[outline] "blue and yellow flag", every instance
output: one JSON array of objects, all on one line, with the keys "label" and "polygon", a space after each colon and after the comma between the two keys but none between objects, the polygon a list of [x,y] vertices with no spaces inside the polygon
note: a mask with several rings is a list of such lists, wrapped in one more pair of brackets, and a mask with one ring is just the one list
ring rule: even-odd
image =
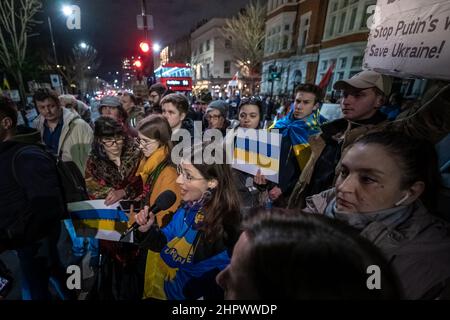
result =
[{"label": "blue and yellow flag", "polygon": [[104,205],[104,200],[93,200],[91,201],[85,201],[70,203],[69,206],[70,216],[78,236],[83,237],[92,237],[105,240],[115,241],[119,241],[121,236],[129,228],[129,217],[122,211],[113,206],[108,207]]},{"label": "blue and yellow flag", "polygon": [[311,155],[311,149],[308,142],[309,137],[316,134],[321,133],[320,126],[328,120],[325,117],[321,116],[319,110],[317,110],[309,116],[303,119],[294,119],[292,110],[286,117],[281,120],[277,121],[273,129],[278,129],[283,137],[289,137],[292,144],[293,149],[301,170],[303,170]]}]

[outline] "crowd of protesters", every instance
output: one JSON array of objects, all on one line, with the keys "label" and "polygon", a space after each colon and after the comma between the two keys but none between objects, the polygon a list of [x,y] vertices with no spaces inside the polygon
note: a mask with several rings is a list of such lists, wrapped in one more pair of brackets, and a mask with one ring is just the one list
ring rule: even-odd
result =
[{"label": "crowd of protesters", "polygon": [[[0,183],[0,250],[16,250],[20,261],[23,299],[47,299],[49,283],[58,284],[61,299],[73,299],[78,292],[67,292],[62,275],[63,265],[80,264],[87,255],[98,282],[83,289],[91,299],[135,300],[140,299],[396,299],[450,299],[450,272],[449,177],[450,90],[447,83],[433,82],[420,100],[403,110],[401,95],[392,92],[392,78],[372,71],[364,71],[349,79],[336,82],[333,87],[341,93],[340,104],[343,117],[332,121],[320,114],[325,95],[321,88],[313,84],[301,84],[295,90],[293,102],[273,120],[274,104],[259,97],[242,97],[234,113],[228,101],[197,97],[191,104],[184,94],[172,92],[159,83],[149,89],[147,108],[131,93],[103,97],[99,104],[100,117],[92,124],[88,106],[70,96],[59,96],[49,89],[39,89],[33,97],[39,115],[32,129],[17,125],[17,109],[10,99],[0,97],[0,171],[5,174]],[[70,219],[63,220],[72,246],[70,262],[62,262],[55,247],[62,227],[55,221],[65,209],[55,164],[46,154],[51,154],[60,161],[73,162],[84,178],[89,199],[103,199],[107,206],[122,200],[138,200],[143,206],[130,213],[130,220],[138,222],[133,244],[79,237]],[[254,175],[235,169],[220,155],[217,163],[197,163],[198,153],[213,146],[224,149],[223,141],[201,141],[202,134],[214,129],[223,137],[233,138],[238,129],[262,129],[281,134],[278,183],[271,182],[260,170]],[[165,190],[174,191],[176,202],[166,210],[153,214],[150,209]],[[379,288],[368,288],[369,266],[377,266],[381,271]],[[33,217],[45,212],[48,223],[44,230],[33,230]],[[183,149],[179,162],[171,157],[174,147]],[[24,219],[16,223],[15,217],[20,212]],[[274,122],[264,126],[266,120]]]}]

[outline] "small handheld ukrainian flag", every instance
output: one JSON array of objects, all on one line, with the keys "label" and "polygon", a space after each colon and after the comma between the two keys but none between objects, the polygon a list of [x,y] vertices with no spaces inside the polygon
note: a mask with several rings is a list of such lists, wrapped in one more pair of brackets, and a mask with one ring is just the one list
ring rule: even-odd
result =
[{"label": "small handheld ukrainian flag", "polygon": [[[127,215],[115,205],[107,206],[104,204],[104,200],[92,200],[90,201],[84,201],[69,203],[68,205],[71,218],[77,235],[81,237],[92,237],[105,240],[116,241],[120,241],[122,234],[129,228],[129,219]],[[128,239],[128,241],[132,241],[132,239]]]}]

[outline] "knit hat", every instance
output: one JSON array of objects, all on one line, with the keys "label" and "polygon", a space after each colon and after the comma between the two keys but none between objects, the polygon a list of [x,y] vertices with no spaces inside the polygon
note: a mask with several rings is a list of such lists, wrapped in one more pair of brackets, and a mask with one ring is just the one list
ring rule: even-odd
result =
[{"label": "knit hat", "polygon": [[207,109],[206,112],[207,113],[213,110],[218,110],[224,118],[227,118],[228,111],[228,107],[229,107],[228,103],[223,100],[216,100],[214,101],[213,101],[209,104]]}]

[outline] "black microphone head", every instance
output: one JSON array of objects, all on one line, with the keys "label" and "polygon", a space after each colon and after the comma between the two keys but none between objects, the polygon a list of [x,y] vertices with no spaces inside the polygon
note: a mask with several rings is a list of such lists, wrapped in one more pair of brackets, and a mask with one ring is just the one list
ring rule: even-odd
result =
[{"label": "black microphone head", "polygon": [[176,195],[173,191],[169,190],[165,190],[167,191],[162,192],[157,198],[155,202],[155,207],[160,211],[169,209],[176,201]]}]

